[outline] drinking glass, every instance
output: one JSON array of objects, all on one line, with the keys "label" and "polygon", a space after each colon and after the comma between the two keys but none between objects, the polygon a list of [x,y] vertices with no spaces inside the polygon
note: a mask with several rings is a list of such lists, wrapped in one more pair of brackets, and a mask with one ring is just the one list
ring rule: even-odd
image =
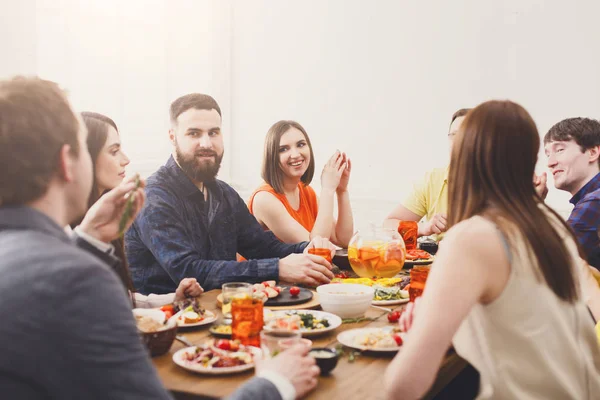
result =
[{"label": "drinking glass", "polygon": [[231,308],[231,303],[233,298],[237,296],[245,297],[246,294],[252,296],[252,284],[248,283],[240,282],[233,282],[229,283],[222,284],[222,312],[225,319],[232,319]]},{"label": "drinking glass", "polygon": [[236,294],[233,298],[231,303],[232,325],[232,340],[239,340],[243,345],[260,347],[260,334],[263,328],[264,323],[263,308],[263,302],[261,299],[253,298],[252,294]]},{"label": "drinking glass", "polygon": [[416,266],[411,269],[410,274],[411,279],[409,289],[409,296],[410,302],[414,302],[416,298],[421,296],[425,287],[426,282],[431,266]]},{"label": "drinking glass", "polygon": [[400,221],[398,227],[398,232],[402,237],[404,241],[407,250],[412,250],[417,248],[418,224],[414,221]]},{"label": "drinking glass", "polygon": [[332,262],[331,250],[327,248],[310,248],[307,253],[323,257],[324,258],[330,263]]},{"label": "drinking glass", "polygon": [[263,357],[268,359],[274,357],[286,349],[300,342],[301,338],[301,333],[296,330],[275,329],[273,330],[263,330],[260,335],[261,343],[261,348],[263,353]]}]

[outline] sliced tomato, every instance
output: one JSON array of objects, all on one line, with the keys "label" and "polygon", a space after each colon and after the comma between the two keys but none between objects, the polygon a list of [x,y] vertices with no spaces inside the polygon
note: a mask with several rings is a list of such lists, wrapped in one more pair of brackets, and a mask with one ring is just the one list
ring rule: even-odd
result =
[{"label": "sliced tomato", "polygon": [[421,260],[427,260],[431,258],[431,254],[423,250],[419,249],[415,249],[411,250],[406,251],[406,260],[411,260],[411,261],[423,259]]}]

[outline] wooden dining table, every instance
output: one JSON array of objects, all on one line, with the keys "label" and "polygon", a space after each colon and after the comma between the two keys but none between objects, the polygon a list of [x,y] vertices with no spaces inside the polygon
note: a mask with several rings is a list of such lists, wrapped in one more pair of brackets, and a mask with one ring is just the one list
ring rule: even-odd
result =
[{"label": "wooden dining table", "polygon": [[[320,376],[317,388],[308,395],[307,399],[383,399],[383,377],[386,369],[395,353],[383,353],[363,352],[353,359],[349,356],[352,349],[344,348],[344,354],[340,357],[337,367],[327,376]],[[190,372],[176,365],[172,359],[174,353],[185,346],[176,340],[168,353],[152,359],[164,386],[180,399],[201,399],[226,397],[255,375],[252,371],[233,375],[203,375]],[[320,336],[310,338],[313,342],[313,347],[325,347],[336,348],[339,344],[336,338],[339,333],[351,329],[369,327],[382,327],[391,325],[387,319],[387,312],[371,307],[364,316],[369,320],[353,323],[344,323],[334,331],[325,333]],[[462,371],[467,363],[450,348],[440,367],[434,384],[425,398],[432,399]],[[180,329],[178,333],[194,345],[203,343],[212,338],[209,329],[209,325],[188,330]],[[201,303],[204,308],[222,316],[220,308],[217,304],[217,297],[221,290],[212,290],[201,295]],[[405,305],[387,306],[392,309],[401,310]]]}]

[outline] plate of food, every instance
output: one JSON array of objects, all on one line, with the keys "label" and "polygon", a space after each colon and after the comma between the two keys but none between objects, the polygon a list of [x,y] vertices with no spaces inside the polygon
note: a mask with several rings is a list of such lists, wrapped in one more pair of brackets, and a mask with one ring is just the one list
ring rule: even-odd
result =
[{"label": "plate of food", "polygon": [[[261,283],[254,284],[252,288],[253,293],[253,297],[261,299],[266,306],[279,307],[297,305],[311,301],[314,295],[311,290],[294,286],[277,286],[275,281],[265,281]],[[217,305],[223,305],[223,295],[221,292],[217,297]]]},{"label": "plate of food", "polygon": [[173,356],[173,361],[179,366],[187,370],[198,373],[215,375],[239,373],[254,368],[254,359],[261,355],[260,349],[255,347],[242,345],[237,341],[222,339],[217,340],[210,340],[202,345],[189,347],[178,350]]},{"label": "plate of food", "polygon": [[174,314],[170,317],[176,320],[178,326],[182,328],[201,326],[209,324],[217,320],[216,314],[203,308],[200,303],[198,298],[191,298],[176,303],[170,306],[161,307],[162,311],[168,314],[171,310]]},{"label": "plate of food", "polygon": [[408,276],[403,277],[385,278],[339,278],[337,277],[331,280],[331,283],[357,284],[360,284],[368,286],[382,286],[386,287],[401,286],[404,281],[405,281]]},{"label": "plate of food", "polygon": [[375,290],[372,304],[381,306],[403,304],[409,301],[409,297],[408,290],[404,290],[406,286],[410,283],[410,276],[401,276],[403,277],[385,278],[374,279],[372,278],[352,278],[344,279],[336,278],[332,280],[332,283],[357,284],[372,286]]},{"label": "plate of food", "polygon": [[405,266],[424,265],[430,264],[434,262],[434,258],[431,254],[426,251],[419,249],[413,249],[406,252]]},{"label": "plate of food", "polygon": [[299,330],[303,336],[314,336],[334,330],[342,324],[342,319],[337,315],[322,311],[310,310],[289,310],[285,311],[273,311],[265,314],[265,323],[264,330],[283,329]]},{"label": "plate of food", "polygon": [[230,325],[220,324],[222,325],[214,325],[210,327],[209,331],[213,336],[221,338],[231,338],[232,334],[232,326]]},{"label": "plate of food", "polygon": [[400,289],[401,288],[397,286],[391,287],[385,287],[376,285],[372,287],[375,289],[373,300],[371,304],[380,306],[393,305],[403,304],[409,302],[409,291]]},{"label": "plate of food", "polygon": [[345,346],[365,351],[384,352],[394,352],[400,350],[404,337],[404,333],[400,332],[398,328],[385,327],[383,328],[362,328],[349,330],[341,333],[336,337],[338,341]]}]

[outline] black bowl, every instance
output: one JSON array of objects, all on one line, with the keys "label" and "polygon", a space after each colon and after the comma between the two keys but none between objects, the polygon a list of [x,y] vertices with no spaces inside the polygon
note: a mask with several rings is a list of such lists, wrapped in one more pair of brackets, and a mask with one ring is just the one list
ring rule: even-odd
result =
[{"label": "black bowl", "polygon": [[[339,357],[337,353],[334,349],[326,348],[312,348],[309,353],[313,357],[316,359],[316,363],[319,367],[321,371],[321,375],[328,375],[336,366],[338,362]],[[326,357],[321,356],[319,353],[328,353]]]},{"label": "black bowl", "polygon": [[438,248],[438,243],[431,241],[425,241],[421,243],[420,242],[419,248],[433,255],[437,254]]},{"label": "black bowl", "polygon": [[340,269],[345,270],[351,270],[351,267],[349,262],[348,257],[347,249],[338,249],[335,254],[332,260],[333,264],[339,267]]}]

